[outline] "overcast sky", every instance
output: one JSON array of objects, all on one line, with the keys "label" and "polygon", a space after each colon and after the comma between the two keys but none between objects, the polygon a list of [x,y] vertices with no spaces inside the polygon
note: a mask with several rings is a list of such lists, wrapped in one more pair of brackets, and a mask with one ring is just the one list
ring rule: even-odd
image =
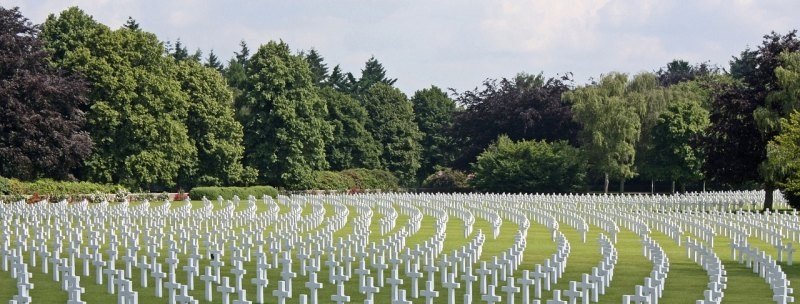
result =
[{"label": "overcast sky", "polygon": [[7,7],[19,6],[23,14],[36,23],[42,23],[50,13],[57,13],[70,6],[78,6],[101,22],[117,29],[132,15],[144,30],[156,33],[164,42],[179,39],[192,51],[198,48],[206,54],[212,48],[219,57],[227,60],[237,51],[239,40],[245,40],[252,49],[270,40],[283,39],[294,50],[317,48],[330,67],[340,63],[345,70],[359,74],[364,62],[373,54],[386,67],[389,76],[398,78],[397,86],[407,93],[432,85],[462,91],[479,85],[486,78],[510,77],[522,71],[550,76],[571,72],[579,85],[610,71],[632,73],[655,70],[677,57],[693,63],[708,61],[727,68],[730,58],[748,47],[760,44],[763,35],[773,30],[782,33],[800,27],[800,1],[794,0],[697,0],[675,1],[640,0],[474,1],[437,0],[371,1],[340,0],[336,1],[258,1],[125,0],[0,0],[0,5]]}]

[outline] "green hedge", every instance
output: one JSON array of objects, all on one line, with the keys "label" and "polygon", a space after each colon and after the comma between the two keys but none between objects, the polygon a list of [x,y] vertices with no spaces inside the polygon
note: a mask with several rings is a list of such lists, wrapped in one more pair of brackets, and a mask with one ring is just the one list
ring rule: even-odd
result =
[{"label": "green hedge", "polygon": [[315,172],[314,179],[312,184],[309,190],[352,190],[371,189],[394,190],[399,188],[399,180],[391,173],[387,171],[374,169],[362,169],[350,169],[339,172],[327,171],[319,171]]},{"label": "green hedge", "polygon": [[469,181],[469,176],[464,172],[448,168],[441,168],[426,178],[423,182],[422,187],[433,190],[467,190],[470,188]]},{"label": "green hedge", "polygon": [[15,179],[9,179],[0,177],[0,194],[7,195],[29,195],[38,194],[42,196],[53,196],[51,195],[64,196],[97,193],[106,193],[110,194],[117,193],[128,193],[124,187],[117,185],[95,184],[97,183],[83,182],[57,181],[50,179],[42,179],[31,182],[26,182]]},{"label": "green hedge", "polygon": [[314,180],[311,188],[315,190],[348,190],[354,188],[355,182],[352,177],[339,173],[341,172],[327,171],[318,171],[314,173]]},{"label": "green hedge", "polygon": [[277,198],[278,190],[270,186],[252,186],[250,187],[194,187],[189,193],[192,200],[199,200],[204,196],[210,200],[216,200],[218,196],[222,196],[225,199],[232,199],[234,195],[238,195],[243,201],[250,195],[260,198],[264,195],[268,195],[273,198]]}]

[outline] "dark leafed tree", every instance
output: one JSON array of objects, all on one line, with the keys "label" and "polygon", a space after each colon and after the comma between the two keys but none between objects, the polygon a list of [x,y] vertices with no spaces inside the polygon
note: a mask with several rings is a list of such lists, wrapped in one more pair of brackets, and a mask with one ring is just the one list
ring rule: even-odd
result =
[{"label": "dark leafed tree", "polygon": [[212,49],[209,53],[209,54],[206,60],[205,66],[211,68],[212,68],[220,72],[224,71],[223,70],[223,66],[216,55]]},{"label": "dark leafed tree", "polygon": [[764,166],[767,154],[767,144],[779,133],[778,122],[780,118],[788,116],[790,109],[796,108],[797,99],[780,101],[780,97],[770,97],[780,92],[781,86],[775,72],[782,63],[781,54],[800,50],[800,42],[794,30],[784,35],[773,32],[765,36],[762,44],[755,50],[747,49],[731,61],[731,76],[742,85],[727,85],[722,91],[718,91],[711,114],[711,126],[705,146],[709,151],[705,170],[707,175],[722,182],[737,184],[748,181],[755,181],[763,184],[765,191],[764,209],[771,209],[773,200],[772,192],[776,187],[776,181],[770,178],[770,170]]},{"label": "dark leafed tree", "polygon": [[743,84],[730,79],[721,79],[712,83],[713,100],[709,118],[710,123],[703,140],[703,148],[706,152],[707,157],[703,169],[706,174],[712,181],[733,187],[739,187],[759,179],[758,168],[763,156],[759,148],[767,143],[759,133],[752,113],[756,110],[757,105],[749,99]]},{"label": "dark leafed tree", "polygon": [[322,86],[327,82],[328,74],[328,70],[327,66],[324,62],[324,58],[321,56],[317,50],[312,48],[307,54],[302,54],[308,64],[310,69],[313,83],[317,86]]},{"label": "dark leafed tree", "polygon": [[84,113],[81,109],[87,102],[87,91],[86,82],[74,75],[67,75],[51,66],[48,61],[49,55],[39,37],[39,28],[31,24],[20,12],[18,8],[8,9],[0,7],[0,175],[25,179],[45,177],[60,179],[73,179],[72,174],[91,153],[93,144],[89,134],[82,130],[85,123]]},{"label": "dark leafed tree", "polygon": [[683,82],[695,80],[700,77],[713,75],[719,73],[719,68],[706,62],[695,65],[693,65],[686,61],[677,59],[668,63],[666,67],[659,69],[656,74],[661,85],[666,87]]},{"label": "dark leafed tree", "polygon": [[478,154],[496,140],[499,135],[506,134],[512,140],[545,140],[549,141],[566,140],[575,144],[578,126],[573,120],[570,103],[562,99],[561,95],[570,89],[568,77],[546,79],[543,75],[521,74],[512,79],[490,80],[485,81],[481,90],[477,89],[459,94],[457,102],[465,106],[466,110],[456,113],[451,131],[457,142],[459,154],[454,164],[458,168],[467,169],[469,164],[475,160]]},{"label": "dark leafed tree", "polygon": [[457,109],[455,102],[448,97],[446,93],[436,86],[417,91],[411,99],[415,115],[415,120],[422,135],[421,145],[423,150],[422,154],[421,165],[418,175],[419,180],[422,180],[429,175],[435,172],[436,166],[446,167],[450,167],[455,158],[455,143],[453,139],[447,131],[452,128],[453,121],[453,117]]}]

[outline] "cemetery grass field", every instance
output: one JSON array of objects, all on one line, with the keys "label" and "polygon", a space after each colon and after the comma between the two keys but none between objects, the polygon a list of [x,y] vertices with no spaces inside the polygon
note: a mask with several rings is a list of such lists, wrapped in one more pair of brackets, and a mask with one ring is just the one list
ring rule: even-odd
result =
[{"label": "cemetery grass field", "polygon": [[[687,257],[686,249],[664,233],[653,229],[650,235],[662,248],[669,259],[670,268],[660,303],[691,303],[703,298],[709,276],[703,268]],[[611,286],[599,298],[599,303],[620,303],[623,296],[634,294],[635,286],[643,284],[643,279],[649,275],[653,265],[643,254],[643,243],[637,234],[621,225],[615,246],[618,257]],[[716,235],[714,250],[722,261],[727,272],[727,286],[722,303],[771,303],[773,293],[766,281],[744,265],[732,259],[729,244],[731,240],[721,235]],[[518,230],[517,223],[504,219],[497,239],[492,237],[492,224],[476,215],[472,233],[465,236],[463,219],[450,215],[445,229],[446,237],[442,254],[449,254],[470,242],[480,229],[486,236],[480,260],[487,260],[509,249]],[[567,290],[571,281],[580,281],[582,273],[590,273],[602,258],[598,240],[603,229],[590,225],[585,244],[581,240],[581,233],[570,225],[559,221],[559,229],[570,244],[570,252],[565,273],[550,290]],[[521,265],[515,275],[523,269],[533,269],[533,265],[541,263],[556,252],[556,243],[545,226],[531,219]],[[39,262],[36,267],[29,267],[28,272],[32,273],[30,296],[35,303],[68,303],[68,293],[61,288],[60,283],[53,280],[52,267],[49,274],[42,273],[42,266]],[[117,295],[108,293],[105,285],[95,284],[94,266],[89,277],[81,277],[80,286],[86,289],[81,298],[88,303],[117,303]],[[147,288],[140,287],[140,271],[134,266],[131,279],[140,303],[166,303],[166,291],[163,298],[156,297],[152,277]],[[380,240],[400,230],[410,219],[407,214],[399,213],[394,227],[387,234],[381,234],[379,223],[383,215],[375,210],[371,224],[369,242]],[[420,230],[406,238],[407,248],[422,243],[434,236],[435,219],[427,214],[422,220]],[[17,292],[17,282],[7,271],[0,275],[0,301],[7,303]],[[331,303],[331,296],[337,292],[336,287],[329,282],[327,269],[323,266],[318,273],[318,279],[323,285],[318,294],[321,303]],[[254,303],[257,291],[250,282],[255,275],[255,259],[242,265],[247,272],[244,277],[247,299]],[[280,269],[268,269],[269,283],[263,292],[267,303],[278,303],[272,292],[281,278]],[[358,278],[352,278],[345,284],[345,292],[350,298],[350,303],[363,303],[366,297],[359,291]],[[292,282],[294,298],[287,299],[287,303],[298,303],[300,294],[310,294],[304,284],[309,278],[298,273]],[[204,282],[194,278],[194,290],[188,293],[201,303],[211,303],[204,300]],[[779,262],[789,281],[797,281],[800,276],[799,265],[790,266]],[[388,284],[375,295],[374,303],[392,303]],[[436,277],[436,289],[440,293],[434,303],[447,303],[447,291]],[[774,249],[764,241],[751,236],[748,241],[753,245],[774,254]],[[176,278],[180,284],[187,284],[186,274],[180,270],[187,255],[178,255],[180,261]],[[172,202],[170,208],[179,208],[188,204],[194,209],[203,207],[203,201]],[[334,239],[345,237],[353,231],[349,224],[333,234]],[[486,303],[481,301],[477,281],[473,287],[473,303]],[[456,291],[457,303],[463,303],[464,282]],[[325,218],[335,215],[334,207],[325,203]],[[359,214],[349,205],[348,224]],[[400,289],[411,290],[411,280],[405,277]],[[289,213],[289,206],[279,203],[279,214]],[[223,275],[230,275],[230,263],[224,258],[226,263],[222,270]],[[256,212],[264,212],[267,205],[258,200]],[[212,303],[221,303],[220,293],[214,291]],[[552,291],[542,290],[542,299],[551,299]],[[199,261],[200,273],[208,264],[208,258]],[[75,274],[83,274],[82,263],[77,261]],[[125,269],[125,263],[120,259],[116,261],[116,269]],[[301,216],[310,215],[312,208],[303,208]],[[161,206],[164,202],[150,202],[150,208]],[[496,293],[503,296],[503,303],[509,303],[498,286]],[[425,303],[425,298],[411,299],[412,303]],[[244,202],[235,208],[238,212],[248,205]],[[517,292],[515,303],[521,303],[521,294]],[[420,291],[425,287],[424,280],[420,279]],[[163,264],[166,252],[162,251],[160,260]],[[26,253],[24,260],[31,264]],[[684,236],[694,236],[685,231]],[[214,208],[221,208],[215,201]],[[132,208],[140,203],[131,203]],[[101,250],[109,249],[106,244]]]}]

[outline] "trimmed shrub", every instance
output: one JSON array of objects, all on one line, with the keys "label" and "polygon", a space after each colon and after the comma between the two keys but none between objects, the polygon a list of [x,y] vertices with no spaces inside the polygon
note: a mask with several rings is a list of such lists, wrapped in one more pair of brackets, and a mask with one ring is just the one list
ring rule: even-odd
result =
[{"label": "trimmed shrub", "polygon": [[343,174],[339,172],[329,171],[318,171],[314,173],[314,180],[311,186],[311,190],[346,190],[351,189],[355,187],[355,181],[351,176]]},{"label": "trimmed shrub", "polygon": [[100,193],[128,193],[124,187],[117,185],[95,184],[97,183],[83,182],[57,181],[50,179],[40,179],[33,182],[25,182],[14,179],[6,179],[7,191],[5,194],[18,195],[27,195],[38,194],[44,196],[69,196],[85,194]]},{"label": "trimmed shrub", "polygon": [[586,185],[585,181],[588,165],[586,159],[578,149],[564,142],[548,143],[544,141],[524,141],[514,142],[506,136],[502,136],[484,151],[473,165],[475,176],[471,183],[481,191],[524,193],[560,193],[585,191]]},{"label": "trimmed shrub", "polygon": [[434,173],[428,176],[423,182],[422,187],[435,190],[465,190],[470,188],[469,181],[469,177],[466,173],[449,168],[441,168]]},{"label": "trimmed shrub", "polygon": [[354,182],[354,186],[350,189],[372,189],[391,190],[395,190],[399,188],[399,179],[390,172],[384,170],[370,169],[364,169],[360,168],[358,169],[350,169],[342,171],[341,174],[351,178]]},{"label": "trimmed shrub", "polygon": [[250,195],[260,198],[264,195],[270,196],[273,198],[277,198],[278,190],[270,186],[253,186],[249,187],[194,187],[189,193],[192,200],[199,200],[204,196],[210,200],[216,200],[218,196],[222,196],[225,199],[232,199],[234,195],[238,195],[240,199],[244,200]]}]

